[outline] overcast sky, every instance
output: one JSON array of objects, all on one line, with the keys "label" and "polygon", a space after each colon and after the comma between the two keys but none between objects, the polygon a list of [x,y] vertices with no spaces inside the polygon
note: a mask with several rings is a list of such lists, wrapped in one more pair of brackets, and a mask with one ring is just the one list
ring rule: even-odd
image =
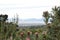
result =
[{"label": "overcast sky", "polygon": [[20,19],[24,19],[35,18],[37,19],[42,18],[43,11],[49,11],[50,12],[52,7],[57,6],[59,6],[60,5],[60,1],[58,0],[0,0],[0,14],[8,14],[9,18],[15,17],[13,16],[17,14],[18,14]]}]

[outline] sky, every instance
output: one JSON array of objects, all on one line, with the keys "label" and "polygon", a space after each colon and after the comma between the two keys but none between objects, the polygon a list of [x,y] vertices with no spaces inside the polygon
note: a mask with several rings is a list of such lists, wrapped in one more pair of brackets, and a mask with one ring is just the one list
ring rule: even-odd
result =
[{"label": "sky", "polygon": [[[9,17],[8,18],[16,17],[16,14],[18,14],[19,19],[25,19],[34,18],[38,19],[42,18],[43,11],[49,11],[50,12],[52,8],[52,7],[57,6],[59,6],[60,4],[60,0],[0,0],[0,14],[8,14]],[[14,17],[14,15],[15,15],[15,16]]]}]

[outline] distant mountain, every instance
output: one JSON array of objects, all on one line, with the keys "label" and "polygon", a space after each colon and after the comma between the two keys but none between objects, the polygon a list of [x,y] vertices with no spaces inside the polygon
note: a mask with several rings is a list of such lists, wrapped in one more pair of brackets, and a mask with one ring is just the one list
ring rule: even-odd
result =
[{"label": "distant mountain", "polygon": [[21,21],[42,21],[44,19],[40,19],[30,18],[32,19],[27,19]]},{"label": "distant mountain", "polygon": [[32,22],[36,23],[34,22],[40,22],[38,23],[42,22],[40,23],[44,22],[44,18],[37,19],[35,18],[32,18],[28,19],[23,19],[25,20],[21,19],[19,21],[23,23],[24,22],[29,22],[27,23],[31,22],[34,23]]},{"label": "distant mountain", "polygon": [[41,25],[45,25],[44,21],[43,20],[45,19],[42,18],[38,19],[32,18],[30,19],[20,20],[19,23],[20,26],[34,26]]}]

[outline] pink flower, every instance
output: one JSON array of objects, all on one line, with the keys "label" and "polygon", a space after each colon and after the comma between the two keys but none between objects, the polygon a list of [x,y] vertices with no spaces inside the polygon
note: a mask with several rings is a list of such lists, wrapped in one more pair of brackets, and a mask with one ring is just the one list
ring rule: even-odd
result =
[{"label": "pink flower", "polygon": [[29,36],[28,38],[27,36],[26,40],[30,40]]}]

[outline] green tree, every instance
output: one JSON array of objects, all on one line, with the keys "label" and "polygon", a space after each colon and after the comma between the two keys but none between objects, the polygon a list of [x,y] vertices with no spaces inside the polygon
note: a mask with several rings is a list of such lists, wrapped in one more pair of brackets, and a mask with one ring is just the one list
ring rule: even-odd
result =
[{"label": "green tree", "polygon": [[52,10],[54,18],[52,16],[53,22],[51,23],[52,27],[51,25],[49,29],[48,28],[48,33],[50,37],[51,40],[60,40],[60,7],[56,7],[56,5],[53,9],[52,7]]},{"label": "green tree", "polygon": [[0,18],[0,39],[3,40],[4,36],[5,38],[4,33],[6,32],[5,21],[7,20],[8,16],[9,15],[2,15],[1,13]]},{"label": "green tree", "polygon": [[16,23],[12,22],[10,22],[10,23],[5,21],[8,19],[8,15],[0,15],[0,40],[5,40],[10,39],[11,36],[13,39],[14,39],[17,28],[18,25]]},{"label": "green tree", "polygon": [[43,17],[45,18],[44,21],[46,24],[47,26],[48,21],[50,16],[48,11],[44,11],[46,12],[43,12]]}]

